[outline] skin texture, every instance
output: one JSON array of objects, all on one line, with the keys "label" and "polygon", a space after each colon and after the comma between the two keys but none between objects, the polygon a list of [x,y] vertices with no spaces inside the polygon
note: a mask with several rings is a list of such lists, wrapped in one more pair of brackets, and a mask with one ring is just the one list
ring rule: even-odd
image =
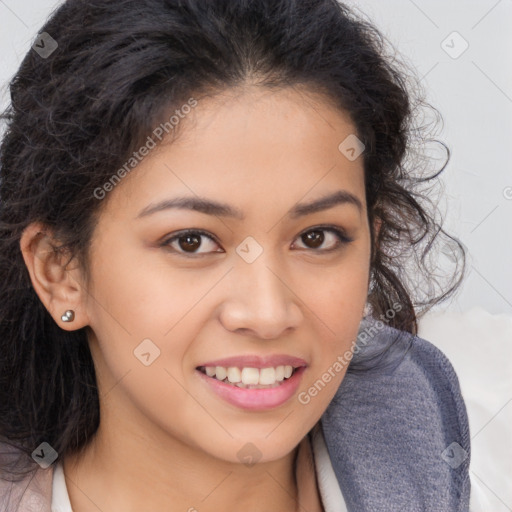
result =
[{"label": "skin texture", "polygon": [[[299,444],[323,414],[344,376],[346,365],[306,406],[298,401],[298,394],[308,389],[354,343],[368,291],[370,244],[362,157],[350,162],[337,148],[355,130],[346,116],[320,97],[297,88],[268,91],[249,86],[202,100],[183,122],[178,139],[155,149],[109,193],[90,247],[91,273],[88,285],[76,264],[63,268],[64,260],[51,252],[51,232],[37,223],[24,230],[20,245],[36,292],[57,323],[68,331],[89,325],[89,341],[98,379],[101,420],[98,432],[81,456],[70,456],[62,461],[73,511],[199,510],[205,511],[265,510],[282,511],[299,510],[298,500],[310,510],[321,510],[314,490],[298,487],[293,465]],[[206,386],[195,368],[203,363],[228,356],[286,354],[304,359],[308,365],[296,394],[283,405],[267,411],[246,411],[225,402]],[[178,196],[201,197],[225,203],[244,212],[244,220],[175,208],[136,218],[146,206]],[[347,190],[362,202],[362,212],[351,204],[343,204],[293,219],[286,213],[298,203],[308,203],[338,190]],[[194,228],[209,232],[217,241],[202,237],[198,256],[189,258],[178,241],[162,245],[174,232]],[[338,243],[335,234],[325,229],[323,243],[319,248],[300,235],[323,223],[343,228],[354,241],[327,252]],[[235,250],[250,235],[264,251],[254,262],[248,264]],[[143,365],[133,352],[148,337],[161,352],[149,366]],[[248,442],[257,447],[261,457],[256,465],[242,465],[238,453]],[[60,317],[68,308],[75,311],[75,321],[65,324]],[[300,462],[300,474],[314,478],[314,470]]]}]

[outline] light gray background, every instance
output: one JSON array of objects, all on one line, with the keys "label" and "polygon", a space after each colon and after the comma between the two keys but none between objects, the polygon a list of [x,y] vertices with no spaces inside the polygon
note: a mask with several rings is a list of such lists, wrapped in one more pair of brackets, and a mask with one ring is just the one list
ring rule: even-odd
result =
[{"label": "light gray background", "polygon": [[[441,308],[462,312],[478,305],[492,314],[512,314],[512,169],[512,29],[512,0],[459,0],[447,2],[442,0],[352,0],[347,3],[369,16],[411,65],[415,67],[428,92],[428,101],[438,108],[444,118],[444,128],[438,136],[451,148],[452,157],[444,174],[446,229],[459,237],[468,250],[468,277],[456,297]],[[4,107],[8,99],[5,86],[33,42],[44,20],[61,1],[37,0],[0,0],[0,106]],[[464,43],[464,39],[469,46],[465,52],[453,59],[441,45],[450,46],[452,55],[456,55]],[[447,37],[455,31],[462,36]]]}]

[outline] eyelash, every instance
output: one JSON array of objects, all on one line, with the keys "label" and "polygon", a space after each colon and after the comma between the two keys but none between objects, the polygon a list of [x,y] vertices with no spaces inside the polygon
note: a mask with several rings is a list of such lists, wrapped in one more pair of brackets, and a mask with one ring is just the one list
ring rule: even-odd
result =
[{"label": "eyelash", "polygon": [[[340,249],[354,241],[354,239],[348,236],[343,229],[328,225],[322,225],[309,228],[298,235],[297,238],[300,238],[310,232],[319,231],[330,232],[334,234],[338,240],[336,245],[330,249],[323,249],[305,248],[306,251],[322,253],[330,253]],[[207,237],[215,243],[220,246],[220,244],[213,235],[205,231],[198,229],[187,229],[176,233],[162,242],[161,246],[181,256],[192,258],[196,258],[218,252],[217,251],[204,253],[188,253],[184,251],[178,251],[170,246],[171,243],[187,235],[199,235]]]}]

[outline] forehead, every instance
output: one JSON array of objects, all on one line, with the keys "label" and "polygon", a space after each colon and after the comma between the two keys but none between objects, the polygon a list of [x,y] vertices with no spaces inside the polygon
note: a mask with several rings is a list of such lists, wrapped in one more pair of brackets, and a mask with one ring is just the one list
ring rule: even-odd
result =
[{"label": "forehead", "polygon": [[165,140],[154,149],[116,186],[109,199],[114,209],[120,207],[132,213],[152,202],[178,195],[194,195],[231,203],[242,211],[250,210],[257,211],[277,204],[292,203],[317,197],[341,188],[359,197],[364,206],[364,177],[362,156],[354,160],[348,159],[339,147],[342,142],[357,133],[348,116],[323,97],[307,91],[294,88],[271,91],[255,87],[247,87],[227,91],[212,97],[197,100],[197,105],[180,118],[178,136],[173,140]]}]

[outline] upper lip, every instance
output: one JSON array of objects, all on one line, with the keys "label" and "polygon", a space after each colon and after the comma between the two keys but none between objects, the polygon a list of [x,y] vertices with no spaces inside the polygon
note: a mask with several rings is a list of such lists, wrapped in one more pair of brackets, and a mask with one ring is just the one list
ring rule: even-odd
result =
[{"label": "upper lip", "polygon": [[271,367],[284,366],[288,365],[296,368],[307,365],[306,361],[300,358],[283,354],[261,356],[257,355],[237,356],[219,359],[203,363],[198,367],[214,367],[218,366],[223,367],[238,367],[240,368],[249,367],[261,369]]}]

